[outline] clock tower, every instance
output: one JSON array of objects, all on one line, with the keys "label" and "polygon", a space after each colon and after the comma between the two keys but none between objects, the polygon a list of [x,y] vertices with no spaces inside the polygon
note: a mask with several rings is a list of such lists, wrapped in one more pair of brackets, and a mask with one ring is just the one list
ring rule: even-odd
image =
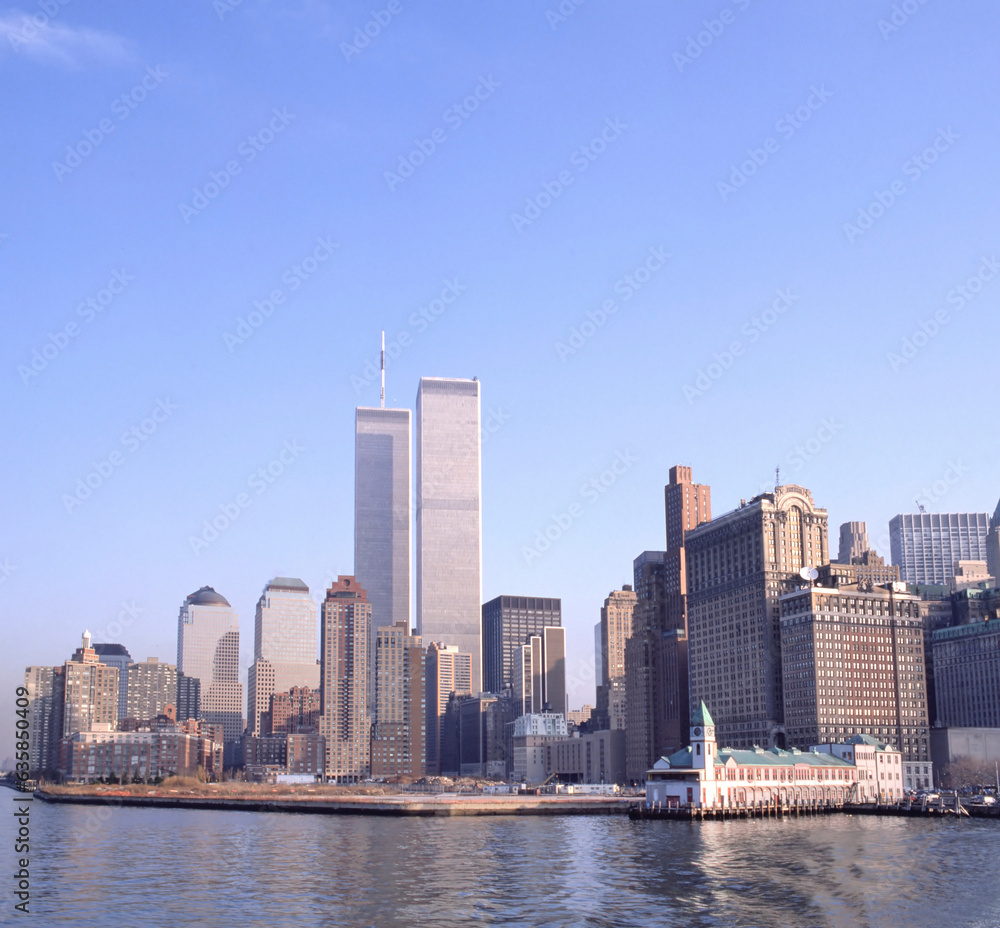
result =
[{"label": "clock tower", "polygon": [[706,771],[704,779],[715,780],[716,739],[714,722],[704,702],[702,700],[700,705],[693,715],[690,732],[691,736],[692,768]]}]

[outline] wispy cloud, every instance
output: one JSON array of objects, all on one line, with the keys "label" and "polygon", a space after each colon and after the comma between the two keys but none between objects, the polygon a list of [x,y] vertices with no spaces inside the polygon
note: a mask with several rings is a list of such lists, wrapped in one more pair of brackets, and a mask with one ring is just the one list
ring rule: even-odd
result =
[{"label": "wispy cloud", "polygon": [[121,64],[131,62],[134,58],[129,42],[122,37],[111,33],[85,27],[79,27],[55,21],[54,15],[58,15],[59,7],[53,16],[37,10],[31,13],[15,10],[0,14],[0,57],[24,56],[42,63],[59,65],[70,68],[80,68],[87,64]]}]

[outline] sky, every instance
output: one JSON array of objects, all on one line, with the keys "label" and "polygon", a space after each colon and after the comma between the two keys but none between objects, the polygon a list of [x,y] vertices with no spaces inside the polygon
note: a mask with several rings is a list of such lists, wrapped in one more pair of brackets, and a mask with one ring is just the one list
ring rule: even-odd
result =
[{"label": "sky", "polygon": [[997,65],[1000,24],[987,0],[637,2],[514,0],[502,3],[219,0],[0,3],[0,253],[2,488],[0,495],[0,680],[11,697],[28,664],[62,664],[84,632],[125,644],[135,659],[175,660],[177,612],[186,595],[207,584],[227,597],[241,617],[244,673],[252,658],[253,609],[264,585],[277,574],[302,577],[319,600],[329,579],[353,572],[354,407],[378,404],[379,333],[387,333],[387,405],[413,408],[420,376],[480,378],[483,416],[483,595],[561,596],[568,636],[570,704],[593,703],[593,628],[607,593],[631,581],[633,557],[665,546],[663,491],[672,464],[689,464],[720,515],[779,481],[808,487],[831,525],[864,519],[874,546],[888,556],[887,521],[897,512],[993,511],[1000,494],[988,401],[1000,282]]}]

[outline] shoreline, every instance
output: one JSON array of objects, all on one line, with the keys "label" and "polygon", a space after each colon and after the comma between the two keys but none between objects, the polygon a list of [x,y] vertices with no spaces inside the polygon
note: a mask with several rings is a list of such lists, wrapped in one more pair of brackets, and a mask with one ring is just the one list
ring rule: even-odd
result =
[{"label": "shoreline", "polygon": [[449,794],[409,796],[400,794],[386,795],[344,795],[320,797],[288,796],[221,796],[141,794],[118,791],[97,791],[49,792],[43,787],[34,792],[35,796],[47,803],[234,811],[397,816],[478,816],[627,815],[634,799],[580,796],[468,796]]}]

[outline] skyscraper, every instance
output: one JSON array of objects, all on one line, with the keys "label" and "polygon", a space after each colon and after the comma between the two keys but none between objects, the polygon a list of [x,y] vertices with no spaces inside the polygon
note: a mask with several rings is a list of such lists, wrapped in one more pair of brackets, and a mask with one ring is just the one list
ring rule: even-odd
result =
[{"label": "skyscraper", "polygon": [[789,744],[803,748],[815,744],[837,742],[854,735],[868,735],[898,748],[903,756],[904,772],[912,773],[930,763],[928,700],[925,675],[923,631],[919,597],[884,587],[866,591],[853,584],[830,588],[809,585],[780,596],[781,654],[783,665],[784,720]]},{"label": "skyscraper", "polygon": [[989,529],[987,534],[986,555],[988,572],[994,579],[994,585],[1000,585],[1000,504],[999,502],[989,522]]},{"label": "skyscraper", "polygon": [[953,576],[956,562],[960,560],[987,561],[987,537],[990,519],[986,512],[974,513],[933,513],[899,514],[892,518],[889,525],[892,563],[900,567],[902,579],[906,582],[920,584],[948,584]]},{"label": "skyscraper", "polygon": [[839,532],[839,541],[838,562],[844,564],[852,564],[855,557],[859,558],[870,549],[868,539],[866,522],[855,522],[842,523]]},{"label": "skyscraper", "polygon": [[223,725],[227,765],[236,762],[238,744],[243,731],[243,688],[239,678],[239,636],[238,617],[226,598],[206,585],[188,596],[178,612],[177,673],[199,680],[199,716],[208,723]]},{"label": "skyscraper", "polygon": [[411,410],[357,407],[356,411],[354,560],[357,583],[366,590],[372,609],[373,629],[401,623],[410,626],[410,450]]},{"label": "skyscraper", "polygon": [[631,586],[626,584],[621,590],[614,590],[607,597],[601,610],[601,647],[603,676],[602,691],[598,692],[598,709],[601,719],[601,726],[613,730],[626,730],[626,718],[625,645],[634,632],[634,616],[637,598]]},{"label": "skyscraper", "polygon": [[29,733],[29,771],[34,776],[42,774],[54,777],[59,761],[59,746],[63,733],[63,713],[65,697],[65,667],[28,666],[25,670],[25,680],[24,685],[27,690]]},{"label": "skyscraper", "polygon": [[502,595],[482,605],[483,679],[483,687],[486,692],[499,694],[511,687],[513,670],[515,663],[515,654],[531,635],[540,634],[545,627],[561,627],[561,600],[557,598],[528,597]]},{"label": "skyscraper", "polygon": [[516,649],[513,676],[514,717],[536,713],[553,713],[565,716],[568,708],[566,700],[566,648],[565,629],[557,626],[543,628],[536,634],[530,635],[525,643]]},{"label": "skyscraper", "polygon": [[132,659],[127,649],[119,643],[94,643],[93,648],[100,662],[108,666],[112,666],[118,668],[118,719],[119,723],[126,716],[127,704],[128,669]]},{"label": "skyscraper", "polygon": [[482,688],[481,605],[481,508],[480,397],[478,380],[422,378],[418,389],[416,415],[416,513],[417,631],[425,642],[442,642],[455,647],[471,657],[471,690],[477,694]]},{"label": "skyscraper", "polygon": [[420,638],[411,634],[406,624],[401,622],[391,626],[384,626],[375,630],[375,706],[371,745],[371,777],[421,777],[424,772],[426,715],[425,708],[425,653]]},{"label": "skyscraper", "polygon": [[808,489],[788,484],[758,496],[738,508],[685,533],[690,704],[711,704],[722,743],[739,749],[784,742],[779,599],[782,581],[795,577],[802,568],[828,562],[827,513],[816,506]]},{"label": "skyscraper", "polygon": [[320,733],[325,737],[326,757],[325,772],[328,780],[338,783],[356,783],[370,773],[370,734],[371,730],[369,662],[370,649],[371,607],[365,590],[359,587],[354,577],[341,575],[328,589],[322,608],[321,647],[321,700]]},{"label": "skyscraper", "polygon": [[118,720],[118,668],[102,663],[91,645],[91,634],[86,630],[82,637],[82,645],[75,652],[71,660],[65,662],[63,670],[64,693],[62,738],[68,737],[74,733],[90,731],[95,724],[110,724],[114,729]]},{"label": "skyscraper", "polygon": [[255,617],[254,663],[248,670],[248,700],[247,723],[249,733],[260,734],[260,715],[268,711],[271,694],[286,693],[295,687],[319,690],[319,666],[316,659],[317,607],[306,584],[298,578],[277,577],[266,585],[257,603]]},{"label": "skyscraper", "polygon": [[458,651],[458,646],[432,642],[426,648],[426,772],[430,775],[441,774],[442,751],[445,718],[450,695],[471,694],[472,656]]},{"label": "skyscraper", "polygon": [[161,662],[156,658],[149,658],[144,662],[131,663],[126,672],[128,679],[126,712],[121,716],[140,721],[154,719],[159,715],[166,713],[168,705],[177,708],[177,668],[173,665]]}]

